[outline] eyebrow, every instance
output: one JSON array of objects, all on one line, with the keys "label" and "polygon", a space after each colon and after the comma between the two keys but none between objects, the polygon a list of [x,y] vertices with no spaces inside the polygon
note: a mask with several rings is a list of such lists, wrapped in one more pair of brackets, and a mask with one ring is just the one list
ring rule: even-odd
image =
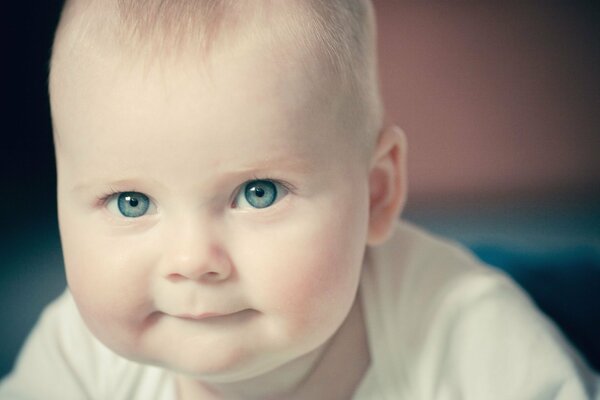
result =
[{"label": "eyebrow", "polygon": [[[306,175],[314,172],[315,167],[311,162],[304,158],[293,156],[289,157],[279,156],[259,161],[255,163],[247,163],[236,168],[227,171],[220,174],[222,179],[229,179],[237,176],[244,175],[254,172],[258,174],[271,170],[272,171],[284,170]],[[164,187],[161,182],[152,178],[131,176],[133,177],[122,178],[115,180],[107,177],[89,180],[85,180],[74,185],[71,192],[79,193],[90,188],[100,186],[106,188],[113,186],[120,187],[126,187],[145,186],[150,185]]]},{"label": "eyebrow", "polygon": [[226,175],[233,174],[241,174],[256,170],[274,170],[281,169],[292,170],[297,172],[306,173],[312,172],[314,169],[314,164],[303,157],[293,156],[280,156],[276,157],[273,157],[253,163],[247,163],[238,168],[225,172]]},{"label": "eyebrow", "polygon": [[111,186],[124,187],[130,187],[139,186],[142,181],[145,185],[150,184],[154,185],[163,186],[160,182],[154,179],[145,178],[137,177],[133,177],[129,178],[115,180],[112,180],[108,178],[100,178],[92,180],[86,180],[78,183],[73,186],[72,192],[81,192],[93,187],[101,186],[107,188]]}]

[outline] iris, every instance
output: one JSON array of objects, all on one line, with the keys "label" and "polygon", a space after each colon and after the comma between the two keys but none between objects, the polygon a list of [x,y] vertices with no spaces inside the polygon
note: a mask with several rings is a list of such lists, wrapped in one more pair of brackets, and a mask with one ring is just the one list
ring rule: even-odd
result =
[{"label": "iris", "polygon": [[265,208],[271,206],[276,201],[278,193],[276,185],[272,181],[264,180],[255,180],[246,184],[244,188],[244,195],[247,202],[254,208]]},{"label": "iris", "polygon": [[148,197],[141,193],[135,192],[124,192],[119,194],[118,199],[118,206],[119,210],[123,216],[131,218],[136,218],[144,215],[147,211],[150,205],[150,201]]}]

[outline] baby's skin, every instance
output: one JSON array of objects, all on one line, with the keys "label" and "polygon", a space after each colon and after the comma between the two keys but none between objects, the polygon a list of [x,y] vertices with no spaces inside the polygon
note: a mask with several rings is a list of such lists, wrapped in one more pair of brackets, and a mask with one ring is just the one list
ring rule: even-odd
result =
[{"label": "baby's skin", "polygon": [[68,283],[81,314],[92,333],[109,348],[128,359],[165,368],[176,376],[180,398],[266,399],[271,398],[349,398],[370,364],[366,336],[357,294],[365,250],[386,240],[404,201],[403,134],[395,127],[385,127],[374,133],[374,145],[365,147],[347,122],[352,116],[334,81],[313,73],[321,66],[302,51],[294,52],[294,37],[283,37],[266,45],[262,35],[241,35],[229,45],[212,48],[209,62],[199,63],[197,53],[190,50],[160,61],[134,58],[103,37],[93,38],[84,45],[73,46],[66,31],[56,42],[50,84],[57,162],[59,219]]}]

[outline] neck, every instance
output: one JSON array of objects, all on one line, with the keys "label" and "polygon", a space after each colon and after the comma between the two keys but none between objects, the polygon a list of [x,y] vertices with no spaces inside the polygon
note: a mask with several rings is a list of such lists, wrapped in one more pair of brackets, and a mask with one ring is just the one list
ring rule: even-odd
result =
[{"label": "neck", "polygon": [[223,384],[210,384],[182,377],[178,378],[179,400],[194,399],[204,399],[209,400],[226,399],[230,400],[239,399],[250,400],[257,399],[302,399],[313,398],[344,399],[350,398],[360,383],[369,365],[369,354],[365,327],[358,295],[356,300],[343,324],[329,341],[317,349],[270,372],[246,381]]}]

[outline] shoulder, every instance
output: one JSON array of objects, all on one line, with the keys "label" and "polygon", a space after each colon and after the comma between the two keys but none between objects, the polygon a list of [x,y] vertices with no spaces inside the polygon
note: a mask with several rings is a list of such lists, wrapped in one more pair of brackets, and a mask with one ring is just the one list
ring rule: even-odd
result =
[{"label": "shoulder", "polygon": [[[67,289],[62,295],[47,306],[29,335],[20,353],[13,370],[0,384],[0,399],[26,398],[31,399],[63,398],[114,399],[138,399],[136,391],[145,390],[145,382],[159,382],[163,385],[165,380],[160,370],[136,364],[117,355],[107,348],[93,336],[86,326],[69,291]],[[149,399],[158,397],[145,397]]]},{"label": "shoulder", "polygon": [[[394,340],[388,343],[400,356],[389,360],[401,365],[394,369],[401,372],[415,398],[459,397],[467,399],[490,398],[556,398],[587,399],[578,358],[553,324],[537,310],[526,294],[505,275],[480,263],[468,251],[457,244],[434,236],[408,224],[401,223],[390,241],[381,247],[369,250],[363,285],[369,294],[368,307],[386,310],[381,315],[381,326],[386,327]],[[498,393],[497,397],[491,397],[490,393]]]},{"label": "shoulder", "polygon": [[378,301],[392,304],[396,313],[412,320],[412,311],[417,310],[420,316],[424,311],[433,312],[450,301],[455,305],[472,302],[477,298],[492,292],[498,287],[510,284],[510,279],[500,272],[482,265],[468,250],[458,243],[436,236],[406,222],[399,222],[391,239],[382,246],[367,249],[363,280],[363,286],[370,286],[376,289]]},{"label": "shoulder", "polygon": [[65,291],[62,295],[47,306],[29,335],[16,361],[13,371],[2,383],[0,387],[0,398],[29,398],[33,399],[52,398],[59,398],[60,396],[93,398],[92,393],[100,389],[93,375],[93,367],[97,353],[96,344],[91,336],[86,334],[81,320],[69,292]]}]

